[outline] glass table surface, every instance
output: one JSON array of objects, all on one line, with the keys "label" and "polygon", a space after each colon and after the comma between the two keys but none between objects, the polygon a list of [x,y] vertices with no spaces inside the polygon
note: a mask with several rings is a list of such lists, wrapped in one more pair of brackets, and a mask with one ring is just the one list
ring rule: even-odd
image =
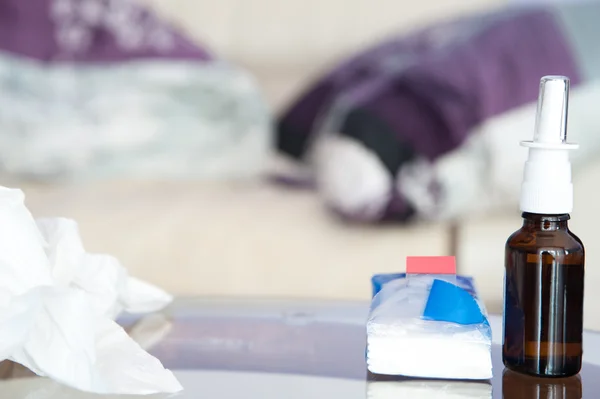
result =
[{"label": "glass table surface", "polygon": [[[357,398],[383,399],[412,398],[506,398],[513,399],[528,398],[563,399],[600,397],[600,334],[586,331],[584,339],[584,366],[579,376],[566,379],[538,379],[504,372],[500,356],[501,318],[493,315],[490,320],[494,334],[494,379],[489,382],[442,381],[376,377],[365,371],[365,323],[369,304],[365,302],[179,299],[164,312],[139,319],[125,317],[120,322],[137,340],[176,374],[185,389],[182,393],[174,395],[151,395],[146,398],[225,398],[265,399],[276,398]],[[102,396],[83,393],[62,386],[47,379],[32,377],[0,379],[0,397],[15,399],[49,399],[124,398],[129,396]]]}]

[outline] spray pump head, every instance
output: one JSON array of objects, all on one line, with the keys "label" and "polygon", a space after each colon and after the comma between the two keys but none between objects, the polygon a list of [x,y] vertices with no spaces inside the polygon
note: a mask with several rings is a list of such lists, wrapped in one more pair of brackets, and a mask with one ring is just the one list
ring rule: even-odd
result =
[{"label": "spray pump head", "polygon": [[533,141],[523,141],[522,145],[529,148],[528,160],[525,164],[521,196],[520,207],[523,212],[542,214],[558,214],[571,213],[573,206],[573,187],[571,177],[571,166],[568,152],[579,147],[575,144],[567,143],[567,128],[569,89],[569,78],[562,76],[546,76],[541,79],[539,93],[535,128]]}]

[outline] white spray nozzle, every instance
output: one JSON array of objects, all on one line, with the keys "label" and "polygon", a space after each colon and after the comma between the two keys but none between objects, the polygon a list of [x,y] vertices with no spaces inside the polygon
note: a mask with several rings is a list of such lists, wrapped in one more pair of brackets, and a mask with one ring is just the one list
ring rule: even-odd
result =
[{"label": "white spray nozzle", "polygon": [[534,142],[545,143],[562,143],[566,142],[568,103],[569,86],[570,82],[568,78],[560,76],[549,76],[541,79],[540,86],[534,138]]},{"label": "white spray nozzle", "polygon": [[552,149],[572,149],[577,148],[577,145],[567,143],[567,130],[568,108],[570,81],[568,77],[562,76],[546,76],[541,79],[540,84],[535,127],[533,141],[526,141],[522,142],[523,146],[530,147]]},{"label": "white spray nozzle", "polygon": [[575,149],[579,146],[567,142],[568,99],[570,82],[568,77],[561,76],[546,76],[541,79],[534,135],[533,141],[523,141],[522,145],[529,148],[529,155],[525,166],[521,197],[521,211],[540,214],[557,214],[568,213],[572,212],[573,192],[571,177],[571,166],[568,155],[568,150]]}]

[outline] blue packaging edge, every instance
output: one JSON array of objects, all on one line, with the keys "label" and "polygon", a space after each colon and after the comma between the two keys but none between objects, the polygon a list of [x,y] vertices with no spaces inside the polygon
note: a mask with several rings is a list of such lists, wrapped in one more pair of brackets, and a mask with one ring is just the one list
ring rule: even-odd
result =
[{"label": "blue packaging edge", "polygon": [[[386,283],[399,279],[403,279],[407,277],[407,273],[385,273],[381,274],[376,274],[371,277],[372,291],[372,298],[374,298],[381,290]],[[473,278],[471,277],[456,275],[456,282],[459,287],[470,294],[474,299],[479,300],[475,287]],[[481,310],[482,323],[489,326],[489,322],[485,313]],[[452,321],[452,314],[450,317],[445,319],[448,321]],[[437,301],[441,300],[437,297]]]}]

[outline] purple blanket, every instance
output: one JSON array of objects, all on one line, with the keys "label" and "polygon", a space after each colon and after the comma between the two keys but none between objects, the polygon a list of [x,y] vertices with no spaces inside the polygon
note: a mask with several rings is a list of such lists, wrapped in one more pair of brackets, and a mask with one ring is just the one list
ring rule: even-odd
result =
[{"label": "purple blanket", "polygon": [[271,138],[271,122],[267,107],[253,78],[244,70],[217,58],[165,20],[130,0],[0,0],[0,174],[33,179],[147,178],[160,179],[246,177],[261,173]]},{"label": "purple blanket", "polygon": [[[600,5],[580,4],[557,7],[532,7],[475,15],[433,26],[406,37],[393,38],[366,51],[343,63],[310,87],[281,118],[278,125],[278,149],[300,160],[312,153],[320,188],[327,202],[339,213],[352,219],[375,221],[391,219],[404,221],[414,217],[437,218],[446,198],[451,195],[435,175],[421,178],[419,194],[413,186],[415,168],[422,174],[430,174],[441,159],[463,149],[478,127],[493,118],[536,101],[540,76],[559,74],[569,76],[575,89],[596,77],[599,56],[589,56],[590,38],[600,33],[594,18],[600,16]],[[336,165],[336,157],[343,163],[353,161],[353,167]],[[382,172],[376,171],[376,161],[381,166]],[[347,199],[356,195],[364,198]],[[340,144],[341,140],[354,144]]]},{"label": "purple blanket", "polygon": [[158,58],[206,60],[210,58],[208,52],[190,41],[173,27],[158,18],[148,10],[128,0],[46,0],[34,1],[12,0],[0,0],[0,50],[43,61],[88,62],[111,62],[138,59]]}]

